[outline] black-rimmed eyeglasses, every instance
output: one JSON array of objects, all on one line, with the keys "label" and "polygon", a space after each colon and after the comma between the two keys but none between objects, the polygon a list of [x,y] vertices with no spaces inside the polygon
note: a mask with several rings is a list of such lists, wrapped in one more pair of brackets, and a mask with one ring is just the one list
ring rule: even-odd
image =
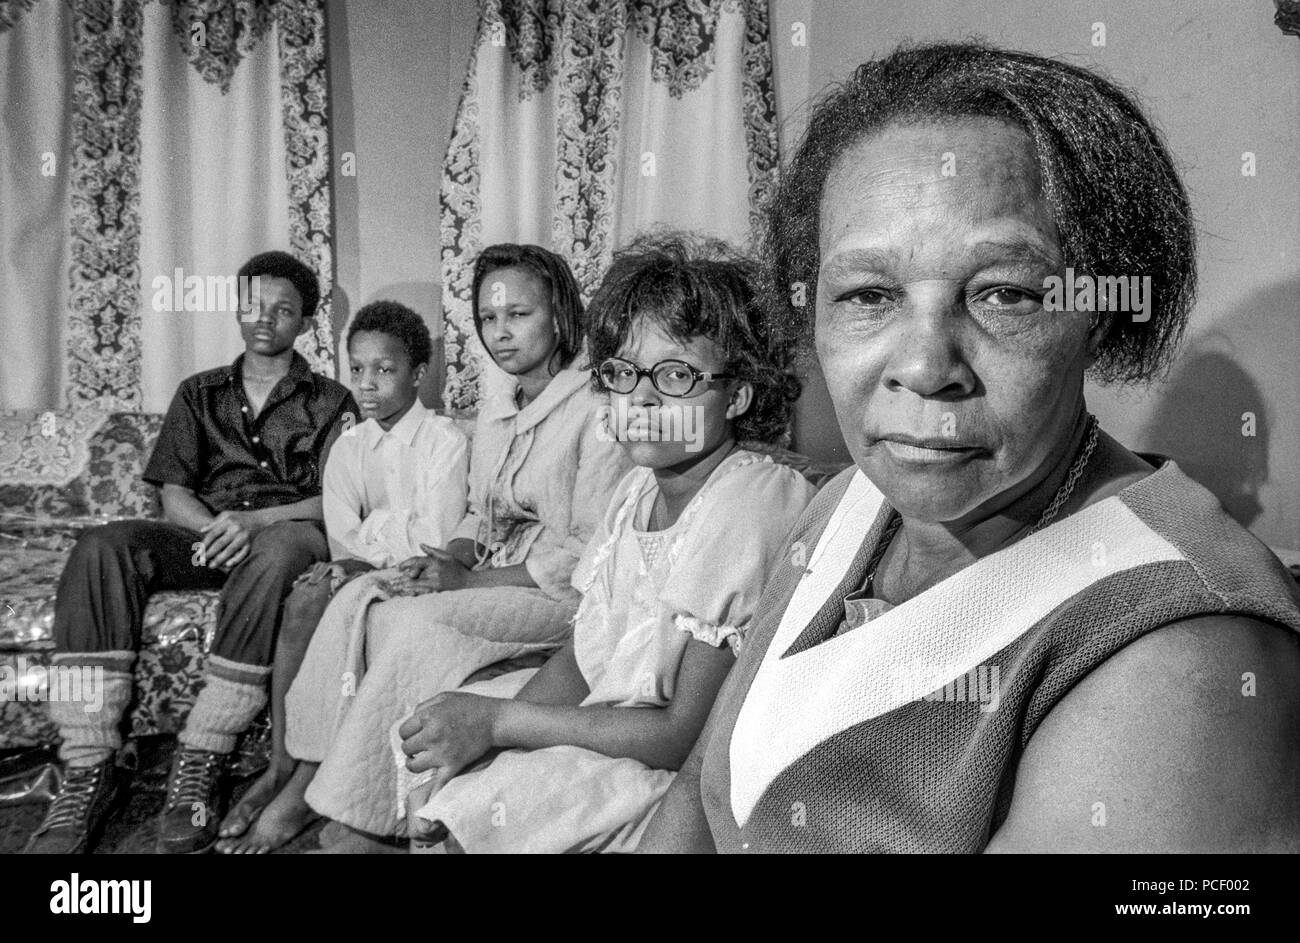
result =
[{"label": "black-rimmed eyeglasses", "polygon": [[673,359],[663,360],[646,369],[622,358],[609,358],[593,369],[593,373],[606,390],[624,395],[632,393],[643,376],[649,377],[654,388],[663,395],[674,397],[686,397],[701,383],[736,378],[732,374],[702,372],[687,362]]}]

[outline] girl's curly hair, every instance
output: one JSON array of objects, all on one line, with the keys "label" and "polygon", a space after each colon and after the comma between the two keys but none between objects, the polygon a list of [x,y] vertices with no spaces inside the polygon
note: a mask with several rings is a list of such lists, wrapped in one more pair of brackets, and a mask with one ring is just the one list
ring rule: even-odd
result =
[{"label": "girl's curly hair", "polygon": [[757,265],[721,240],[684,232],[662,231],[643,235],[618,252],[587,309],[589,348],[593,366],[617,354],[627,341],[638,318],[647,317],[679,343],[705,336],[718,345],[726,359],[726,371],[753,385],[754,399],[748,411],[736,420],[735,435],[740,442],[777,443],[787,434],[793,405],[802,388],[793,371],[793,351],[774,327],[759,298]]}]

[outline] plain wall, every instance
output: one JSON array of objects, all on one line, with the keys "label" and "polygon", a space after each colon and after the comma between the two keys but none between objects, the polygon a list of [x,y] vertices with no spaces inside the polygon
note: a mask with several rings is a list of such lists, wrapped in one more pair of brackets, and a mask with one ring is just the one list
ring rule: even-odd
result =
[{"label": "plain wall", "polygon": [[[1268,544],[1300,550],[1300,213],[1300,42],[1272,24],[1273,4],[1256,0],[1043,2],[1039,0],[772,0],[771,9],[783,154],[787,159],[806,121],[806,99],[833,81],[848,78],[858,63],[893,49],[899,42],[980,37],[996,44],[1056,57],[1097,70],[1135,92],[1163,133],[1184,175],[1198,223],[1200,292],[1178,365],[1167,381],[1146,389],[1089,387],[1088,400],[1106,430],[1132,449],[1165,453],[1214,491],[1229,510]],[[819,458],[847,457],[824,391],[814,375],[808,383],[796,420],[796,446]],[[1242,176],[1242,154],[1255,154],[1257,176]],[[1105,24],[1105,47],[1092,46],[1094,23]],[[793,23],[806,27],[807,46],[794,46]],[[1248,414],[1253,414],[1256,436],[1243,436]]]},{"label": "plain wall", "polygon": [[[368,302],[387,298],[404,303],[425,317],[436,344],[432,367],[422,387],[421,398],[429,406],[439,406],[442,385],[439,188],[441,169],[477,23],[477,4],[469,0],[330,0],[327,10],[332,130],[332,177],[335,219],[335,257],[334,322],[340,335],[354,312]],[[340,378],[346,382],[345,353],[340,349]],[[356,175],[345,175],[347,154]]]}]

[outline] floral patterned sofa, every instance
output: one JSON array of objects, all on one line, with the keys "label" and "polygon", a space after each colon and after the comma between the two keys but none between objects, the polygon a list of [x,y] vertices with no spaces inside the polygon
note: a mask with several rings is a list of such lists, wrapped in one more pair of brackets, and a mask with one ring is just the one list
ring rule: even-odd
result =
[{"label": "floral patterned sofa", "polygon": [[[0,701],[0,751],[57,743],[57,733],[46,712],[42,680],[53,644],[51,633],[55,587],[68,554],[82,530],[114,519],[161,516],[157,490],[139,479],[162,423],[162,415],[85,411],[0,415],[0,673],[18,686]],[[133,736],[174,732],[182,724],[196,696],[215,623],[218,594],[213,591],[161,592],[150,598],[145,614],[141,655],[136,664],[137,699],[130,713],[129,728]],[[253,732],[255,740],[265,735],[264,725]]]}]

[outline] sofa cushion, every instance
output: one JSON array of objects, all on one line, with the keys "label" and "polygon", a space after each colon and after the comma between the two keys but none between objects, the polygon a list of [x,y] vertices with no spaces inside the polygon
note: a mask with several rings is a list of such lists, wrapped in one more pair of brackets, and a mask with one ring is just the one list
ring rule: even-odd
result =
[{"label": "sofa cushion", "polygon": [[91,410],[78,410],[73,412],[9,413],[0,416],[0,507],[11,513],[34,517],[66,517],[86,514],[85,475],[94,434],[106,418],[104,413]]},{"label": "sofa cushion", "polygon": [[89,515],[105,519],[120,518],[157,518],[161,516],[161,506],[157,487],[140,480],[161,429],[163,416],[156,414],[113,413],[92,439],[87,473],[87,502]]},{"label": "sofa cushion", "polygon": [[12,413],[0,416],[0,510],[4,515],[0,530],[11,533],[15,520],[27,523],[87,519],[97,522],[122,517],[157,517],[161,513],[156,488],[139,480],[162,425],[162,417],[156,414],[117,413],[105,414],[91,409],[27,416]]}]

